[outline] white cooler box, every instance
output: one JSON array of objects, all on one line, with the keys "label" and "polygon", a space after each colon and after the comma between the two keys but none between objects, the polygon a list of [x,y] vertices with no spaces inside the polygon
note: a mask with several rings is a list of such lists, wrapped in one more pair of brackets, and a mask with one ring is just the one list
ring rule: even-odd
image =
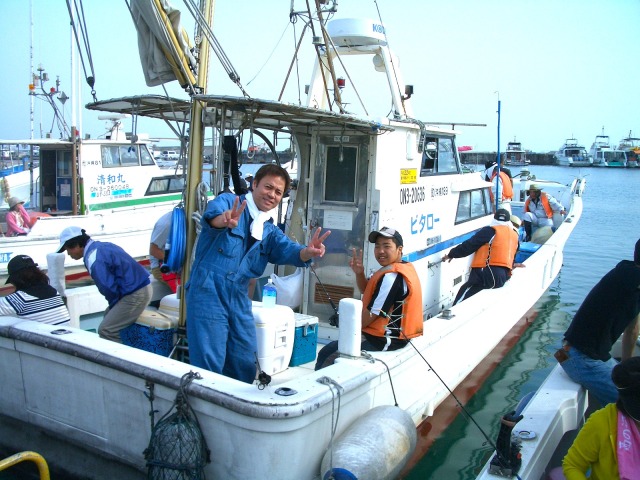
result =
[{"label": "white cooler box", "polygon": [[261,302],[252,302],[252,311],[255,322],[259,365],[262,371],[270,375],[283,371],[288,368],[293,349],[295,326],[294,312],[291,308],[280,305],[269,307],[263,307]]},{"label": "white cooler box", "polygon": [[177,294],[173,293],[165,296],[161,299],[160,304],[158,310],[165,315],[174,319],[177,326],[179,314],[179,301],[177,297]]}]

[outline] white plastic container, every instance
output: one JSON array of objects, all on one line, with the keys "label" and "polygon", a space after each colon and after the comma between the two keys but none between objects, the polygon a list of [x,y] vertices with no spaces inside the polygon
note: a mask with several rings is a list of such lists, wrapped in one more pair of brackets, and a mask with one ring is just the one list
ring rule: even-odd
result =
[{"label": "white plastic container", "polygon": [[179,301],[177,297],[177,294],[173,293],[165,296],[161,299],[158,311],[163,314],[174,319],[177,326],[179,314]]},{"label": "white plastic container", "polygon": [[270,375],[283,371],[288,368],[292,353],[294,340],[295,324],[294,312],[291,308],[280,305],[275,305],[271,307],[265,307],[259,302],[252,302],[252,311],[256,328],[257,352],[260,369]]}]

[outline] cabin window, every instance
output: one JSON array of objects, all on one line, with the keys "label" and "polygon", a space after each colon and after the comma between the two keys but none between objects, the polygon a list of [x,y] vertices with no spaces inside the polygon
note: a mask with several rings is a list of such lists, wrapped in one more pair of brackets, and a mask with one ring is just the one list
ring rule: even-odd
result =
[{"label": "cabin window", "polygon": [[456,224],[461,223],[488,215],[492,213],[492,207],[487,188],[482,189],[478,189],[460,192],[456,217]]},{"label": "cabin window", "polygon": [[57,160],[57,177],[72,177],[72,153],[69,151],[63,151],[58,155]]},{"label": "cabin window", "polygon": [[342,146],[328,146],[326,153],[325,185],[324,192],[324,201],[355,203],[356,193],[356,164],[358,150],[357,147],[340,145]]},{"label": "cabin window", "polygon": [[169,176],[167,177],[153,178],[150,183],[145,195],[156,195],[170,193],[178,193],[184,191],[185,179],[182,177]]},{"label": "cabin window", "polygon": [[[102,164],[103,168],[128,167],[139,166],[140,164],[138,151],[140,147],[137,145],[103,146],[101,146]],[[143,158],[143,165],[153,164],[153,161],[145,146],[144,149],[144,153],[140,152]]]},{"label": "cabin window", "polygon": [[103,168],[111,168],[120,166],[119,153],[119,148],[116,146],[105,146],[101,146],[102,160],[102,164]]},{"label": "cabin window", "polygon": [[458,173],[458,169],[453,138],[441,137],[427,136],[424,141],[421,169],[421,176],[425,176],[437,174]]},{"label": "cabin window", "polygon": [[129,146],[120,146],[120,157],[122,166],[139,166],[138,155],[138,147],[135,145],[131,145]]},{"label": "cabin window", "polygon": [[140,147],[140,155],[141,163],[143,166],[154,165],[154,162],[153,157],[148,150],[147,146],[145,145]]}]

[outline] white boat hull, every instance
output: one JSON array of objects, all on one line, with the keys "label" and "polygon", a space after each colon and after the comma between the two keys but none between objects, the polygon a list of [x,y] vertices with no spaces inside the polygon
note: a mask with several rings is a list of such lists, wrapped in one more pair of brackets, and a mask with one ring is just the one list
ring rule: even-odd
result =
[{"label": "white boat hull", "polygon": [[[142,205],[121,210],[117,212],[107,212],[89,215],[46,217],[39,218],[27,236],[11,237],[0,237],[0,277],[5,276],[7,272],[7,265],[10,259],[19,254],[29,255],[42,268],[47,268],[47,254],[56,252],[59,246],[59,236],[61,231],[68,226],[78,226],[86,230],[89,235],[95,240],[112,242],[120,246],[133,257],[140,259],[148,256],[150,239],[152,230],[158,218],[173,208],[175,202],[165,202],[147,205]],[[83,266],[82,260],[74,260],[67,256],[65,263],[66,267]]]},{"label": "white boat hull", "polygon": [[[382,359],[390,369],[392,385],[384,365],[363,359],[341,359],[334,365],[317,372],[311,371],[312,364],[290,368],[274,376],[272,385],[263,390],[174,360],[100,339],[95,334],[71,328],[68,334],[56,335],[51,327],[7,317],[0,318],[0,360],[4,367],[1,374],[0,408],[4,415],[46,431],[61,441],[81,446],[102,457],[111,458],[140,472],[145,470],[144,450],[150,439],[149,415],[150,405],[145,395],[147,382],[154,383],[155,407],[162,415],[172,405],[181,376],[192,369],[203,377],[189,388],[190,398],[211,452],[211,463],[206,466],[207,478],[249,479],[269,477],[285,479],[315,479],[319,474],[321,461],[331,438],[332,415],[339,409],[337,436],[362,414],[375,406],[395,404],[392,387],[400,407],[409,413],[416,426],[429,417],[449,393],[434,371],[453,389],[484,359],[547,289],[561,268],[563,247],[582,211],[582,198],[575,197],[569,218],[543,246],[526,261],[526,268],[516,269],[511,280],[501,289],[483,291],[451,309],[452,318],[433,317],[425,322],[423,336],[413,340],[413,345],[429,362],[429,367],[411,346],[392,352],[374,352],[372,357]],[[318,379],[329,377],[342,387],[339,405],[335,391]],[[294,396],[279,396],[276,391],[284,387],[295,390]],[[96,472],[96,478],[112,478],[109,471]],[[64,457],[65,467],[73,468],[74,457]]]}]

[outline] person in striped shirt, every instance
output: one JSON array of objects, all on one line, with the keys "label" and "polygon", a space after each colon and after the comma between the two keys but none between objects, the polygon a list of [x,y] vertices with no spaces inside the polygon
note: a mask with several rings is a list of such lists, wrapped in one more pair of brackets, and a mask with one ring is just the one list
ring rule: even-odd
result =
[{"label": "person in striped shirt", "polygon": [[37,264],[27,255],[17,255],[11,259],[7,266],[9,275],[6,282],[15,286],[16,291],[0,299],[0,315],[15,316],[52,325],[68,325],[70,321],[70,315],[60,295],[49,283],[49,279],[45,273],[39,269]]}]

